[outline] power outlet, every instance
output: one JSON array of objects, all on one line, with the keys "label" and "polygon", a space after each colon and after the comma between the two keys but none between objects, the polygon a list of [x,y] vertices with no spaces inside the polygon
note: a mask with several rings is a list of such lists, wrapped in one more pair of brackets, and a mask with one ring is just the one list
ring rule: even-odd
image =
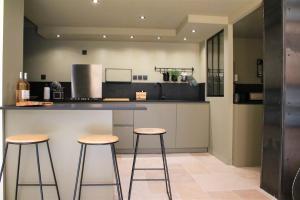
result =
[{"label": "power outlet", "polygon": [[41,80],[46,80],[47,78],[46,74],[41,74]]}]

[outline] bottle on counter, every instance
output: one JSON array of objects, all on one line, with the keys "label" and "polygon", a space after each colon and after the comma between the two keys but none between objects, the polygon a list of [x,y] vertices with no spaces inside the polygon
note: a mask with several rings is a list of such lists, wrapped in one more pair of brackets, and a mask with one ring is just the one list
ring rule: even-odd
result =
[{"label": "bottle on counter", "polygon": [[28,102],[30,99],[30,83],[28,81],[28,73],[25,72],[24,75],[24,82],[26,83],[26,87],[25,98]]},{"label": "bottle on counter", "polygon": [[44,101],[49,101],[50,99],[50,87],[46,84],[44,87],[44,93],[43,98],[44,96]]},{"label": "bottle on counter", "polygon": [[16,86],[16,100],[17,104],[18,102],[22,102],[26,101],[27,85],[23,78],[23,72],[20,72],[19,79]]}]

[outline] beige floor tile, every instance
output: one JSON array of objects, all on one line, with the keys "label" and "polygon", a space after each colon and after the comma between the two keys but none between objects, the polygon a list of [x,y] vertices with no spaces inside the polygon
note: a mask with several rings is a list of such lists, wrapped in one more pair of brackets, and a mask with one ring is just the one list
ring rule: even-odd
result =
[{"label": "beige floor tile", "polygon": [[[272,199],[259,190],[260,168],[256,167],[250,168],[239,168],[224,164],[224,163],[207,153],[196,153],[190,154],[186,153],[184,154],[168,154],[167,157],[173,197],[174,200],[263,200]],[[166,192],[166,187],[164,182],[134,182],[132,192],[132,200],[168,200]],[[124,199],[127,199],[132,163],[132,155],[125,154],[127,155],[118,155],[118,160],[121,179],[124,196]],[[162,168],[162,160],[160,154],[146,154],[138,156],[137,167],[147,167]],[[164,174],[163,171],[136,171],[136,175],[135,178],[164,178]]]},{"label": "beige floor tile", "polygon": [[238,195],[231,191],[223,191],[221,192],[209,192],[209,194],[213,199],[218,200],[242,200],[242,198]]},{"label": "beige floor tile", "polygon": [[233,192],[242,198],[242,199],[247,200],[268,200],[269,198],[265,196],[265,195],[260,192],[256,190],[238,190],[240,191],[235,191]]}]

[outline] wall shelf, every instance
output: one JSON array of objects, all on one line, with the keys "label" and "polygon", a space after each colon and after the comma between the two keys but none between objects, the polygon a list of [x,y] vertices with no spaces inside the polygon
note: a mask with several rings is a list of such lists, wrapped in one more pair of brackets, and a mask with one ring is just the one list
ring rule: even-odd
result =
[{"label": "wall shelf", "polygon": [[191,72],[193,76],[194,68],[163,68],[155,67],[155,71],[158,72],[162,73],[167,72],[174,70],[176,70],[180,72]]}]

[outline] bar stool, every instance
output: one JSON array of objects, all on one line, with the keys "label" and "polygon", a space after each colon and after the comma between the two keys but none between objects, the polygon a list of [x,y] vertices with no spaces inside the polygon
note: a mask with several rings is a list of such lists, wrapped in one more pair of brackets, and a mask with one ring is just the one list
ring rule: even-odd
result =
[{"label": "bar stool", "polygon": [[[117,186],[119,200],[123,200],[123,196],[122,191],[120,178],[117,161],[115,147],[115,145],[113,145],[119,141],[119,139],[117,136],[109,135],[88,135],[84,136],[81,136],[78,140],[78,141],[81,145],[80,155],[79,158],[79,162],[77,172],[75,187],[73,199],[74,200],[76,199],[78,185],[80,169],[81,167],[81,174],[79,186],[79,192],[78,199],[80,200],[81,196],[81,192],[82,186]],[[106,184],[84,184],[82,183],[85,163],[86,151],[88,145],[110,145],[111,147],[112,157],[114,169],[116,183]]]},{"label": "bar stool", "polygon": [[[7,154],[9,145],[19,145],[18,158],[17,175],[16,182],[15,199],[17,200],[18,198],[18,190],[19,186],[39,186],[40,188],[40,192],[41,198],[42,200],[44,199],[43,192],[43,187],[48,186],[55,186],[58,198],[60,200],[60,196],[55,173],[52,158],[48,141],[49,141],[49,137],[46,135],[14,135],[16,136],[11,136],[6,138],[6,145],[3,159],[2,168],[1,166],[0,181],[1,181],[4,168]],[[36,151],[37,165],[38,171],[39,183],[37,184],[25,184],[19,183],[21,154],[23,145],[35,145]],[[42,143],[46,143],[50,161],[53,175],[55,184],[43,184],[42,181],[40,162],[39,153],[39,144],[41,144]]]},{"label": "bar stool", "polygon": [[[168,196],[169,200],[172,200],[172,196],[168,168],[165,150],[164,141],[163,135],[166,133],[166,129],[156,128],[139,128],[134,130],[134,134],[136,134],[137,135],[135,148],[134,151],[134,155],[132,169],[130,183],[128,196],[128,200],[130,200],[131,196],[132,185],[133,181],[165,181],[166,185],[166,189]],[[139,136],[141,135],[148,136],[159,135],[160,137],[161,149],[163,164],[163,168],[135,168],[137,153],[139,141]],[[165,178],[163,179],[134,179],[134,174],[135,170],[164,170],[164,174]]]}]

